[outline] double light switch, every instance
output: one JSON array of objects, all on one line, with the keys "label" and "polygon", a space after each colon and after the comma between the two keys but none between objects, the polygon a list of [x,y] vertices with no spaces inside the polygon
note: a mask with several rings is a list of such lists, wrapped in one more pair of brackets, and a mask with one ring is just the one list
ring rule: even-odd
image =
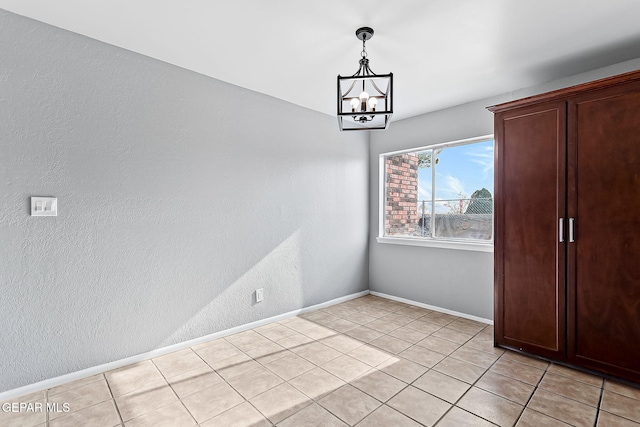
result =
[{"label": "double light switch", "polygon": [[31,197],[31,216],[57,216],[57,198],[51,197]]}]

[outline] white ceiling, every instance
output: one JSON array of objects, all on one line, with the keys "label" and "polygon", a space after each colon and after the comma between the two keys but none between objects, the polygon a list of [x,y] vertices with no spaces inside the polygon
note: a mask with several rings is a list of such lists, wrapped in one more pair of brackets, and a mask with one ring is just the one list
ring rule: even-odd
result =
[{"label": "white ceiling", "polygon": [[294,0],[57,0],[0,0],[0,8],[121,47],[225,81],[331,115],[336,114],[336,76],[353,74],[357,69],[362,43],[353,35],[359,26],[374,27],[375,35],[367,45],[371,68],[378,74],[394,72],[394,120],[400,119],[541,83],[640,56],[640,0],[373,0],[361,1],[333,0],[310,1]]}]

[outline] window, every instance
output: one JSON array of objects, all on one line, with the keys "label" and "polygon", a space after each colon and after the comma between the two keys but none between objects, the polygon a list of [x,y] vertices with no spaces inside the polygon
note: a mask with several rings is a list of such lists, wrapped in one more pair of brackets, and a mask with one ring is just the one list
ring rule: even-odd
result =
[{"label": "window", "polygon": [[493,183],[494,143],[492,135],[478,138],[435,145],[418,149],[382,154],[380,158],[381,164],[381,218],[379,240],[385,243],[403,243],[436,246],[453,247],[468,245],[464,249],[491,250],[493,239]]}]

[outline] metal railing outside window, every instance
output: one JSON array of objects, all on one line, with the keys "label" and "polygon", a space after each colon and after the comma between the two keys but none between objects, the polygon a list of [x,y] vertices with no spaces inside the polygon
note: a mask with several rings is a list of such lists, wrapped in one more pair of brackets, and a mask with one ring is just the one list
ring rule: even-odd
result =
[{"label": "metal railing outside window", "polygon": [[493,200],[489,198],[460,198],[445,200],[424,200],[418,201],[418,219],[415,236],[423,237],[433,237],[480,240],[491,240],[493,233]]}]

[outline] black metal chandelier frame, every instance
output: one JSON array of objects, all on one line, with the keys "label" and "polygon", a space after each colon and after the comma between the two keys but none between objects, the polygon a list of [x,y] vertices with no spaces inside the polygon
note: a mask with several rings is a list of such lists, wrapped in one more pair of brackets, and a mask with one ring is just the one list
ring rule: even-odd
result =
[{"label": "black metal chandelier frame", "polygon": [[[361,130],[382,130],[388,127],[393,111],[393,73],[383,74],[375,74],[370,68],[366,50],[366,41],[373,37],[374,31],[369,27],[361,27],[356,32],[356,36],[363,44],[358,71],[350,76],[337,76],[338,103],[338,117],[340,131]],[[380,88],[376,81],[380,82],[388,80],[386,91]],[[377,116],[384,116],[382,120],[374,121]],[[371,95],[365,91],[367,87],[372,91]],[[348,87],[343,93],[342,87]],[[345,104],[352,108],[345,108]],[[379,104],[382,108],[377,108]],[[347,84],[342,85],[343,81]]]}]

